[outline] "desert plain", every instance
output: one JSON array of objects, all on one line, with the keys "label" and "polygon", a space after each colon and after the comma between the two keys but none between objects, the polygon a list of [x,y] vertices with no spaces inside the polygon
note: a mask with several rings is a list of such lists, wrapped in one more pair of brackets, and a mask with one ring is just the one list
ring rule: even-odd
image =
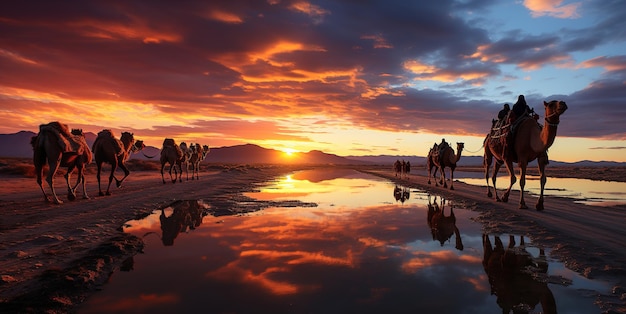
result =
[{"label": "desert plain", "polygon": [[[149,162],[130,162],[131,174],[120,189],[113,188],[111,196],[98,196],[98,186],[92,164],[86,175],[89,199],[83,199],[79,188],[76,201],[68,201],[62,170],[55,178],[56,191],[64,204],[53,204],[45,201],[32,172],[31,162],[27,159],[0,159],[0,312],[51,313],[74,312],[79,304],[105,284],[111,273],[125,266],[132,257],[142,251],[143,243],[141,239],[123,232],[122,227],[126,221],[143,217],[178,200],[206,199],[215,210],[237,213],[260,210],[273,204],[246,198],[242,193],[253,191],[264,184],[294,171],[319,167],[348,167],[393,181],[406,186],[446,197],[477,213],[486,233],[513,233],[530,237],[535,244],[553,248],[550,255],[560,260],[570,269],[588,278],[605,279],[615,283],[610,295],[598,296],[599,307],[606,313],[626,313],[626,205],[606,207],[584,205],[563,197],[545,197],[545,211],[534,211],[535,196],[525,196],[529,209],[518,209],[519,192],[513,191],[507,204],[486,197],[486,188],[455,182],[455,191],[427,184],[422,165],[413,166],[418,169],[403,180],[396,177],[390,166],[374,165],[345,166],[341,165],[238,165],[202,164],[199,180],[162,184],[158,164]],[[548,177],[567,177],[626,182],[626,167],[597,167],[581,168],[548,166]],[[478,167],[468,168],[463,171],[483,171]],[[498,187],[502,191],[506,180],[500,180]]]}]

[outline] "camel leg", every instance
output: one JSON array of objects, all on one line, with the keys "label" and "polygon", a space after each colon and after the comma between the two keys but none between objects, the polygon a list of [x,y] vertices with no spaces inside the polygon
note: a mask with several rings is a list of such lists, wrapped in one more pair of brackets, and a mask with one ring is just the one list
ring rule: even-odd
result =
[{"label": "camel leg", "polygon": [[508,198],[510,194],[513,185],[516,183],[517,179],[515,175],[514,169],[513,166],[513,162],[509,160],[505,162],[505,165],[509,174],[510,178],[510,184],[508,188],[505,192],[502,198],[503,203],[504,202],[508,202]]},{"label": "camel leg", "polygon": [[119,188],[120,188],[124,180],[129,176],[130,172],[123,162],[121,162],[120,164],[119,162],[119,167],[124,171],[124,175],[121,180],[119,180],[116,178],[115,177],[116,183],[116,187]]},{"label": "camel leg", "polygon": [[[83,199],[90,199],[86,191],[86,182],[84,174],[85,170],[84,165],[80,165],[78,169],[79,181],[82,182],[83,195]],[[76,188],[77,187],[73,188],[76,189]]]},{"label": "camel leg", "polygon": [[97,175],[96,175],[98,183],[99,196],[104,196],[104,193],[102,192],[101,185],[101,178],[102,162],[98,162],[96,163],[97,169]]},{"label": "camel leg", "polygon": [[58,197],[56,194],[54,187],[54,176],[60,164],[60,158],[56,159],[58,160],[53,160],[49,159],[48,162],[49,167],[49,171],[46,177],[46,180],[52,192],[52,198],[53,202],[57,204],[61,204],[63,203]]},{"label": "camel leg", "polygon": [[525,161],[521,161],[519,162],[520,170],[520,183],[519,181],[520,187],[520,196],[519,209],[526,209],[528,208],[525,203],[524,196],[524,190],[526,179],[527,162]]},{"label": "camel leg", "polygon": [[117,160],[113,162],[111,166],[111,170],[108,181],[107,189],[105,193],[107,195],[111,195],[110,188],[112,182],[115,177],[115,172],[117,168],[118,165]]},{"label": "camel leg", "polygon": [[[493,159],[489,152],[487,147],[485,147],[485,151],[484,155],[483,164],[485,172],[485,178],[487,186],[487,195],[490,199],[493,196],[490,185],[489,180],[489,168],[491,167],[492,159]],[[494,183],[494,190],[495,188],[495,181]]]},{"label": "camel leg", "polygon": [[181,182],[183,182],[182,179],[183,172],[182,168],[182,164],[180,164],[178,165],[179,173],[179,182],[183,183]]},{"label": "camel leg", "polygon": [[160,170],[162,178],[162,183],[165,184],[166,184],[166,181],[164,179],[164,173],[165,163],[162,163],[161,166],[161,170]]},{"label": "camel leg", "polygon": [[174,164],[170,164],[169,173],[171,182],[174,183],[176,183],[177,180],[176,175],[176,170],[174,169],[175,176],[173,178],[172,173],[172,169],[174,166]]},{"label": "camel leg", "polygon": [[446,179],[446,169],[445,167],[441,167],[441,175],[443,182],[443,187],[447,189],[448,187],[448,181]]},{"label": "camel leg", "polygon": [[450,179],[451,183],[450,186],[450,190],[454,190],[453,184],[454,180],[454,168],[451,167],[450,174]]},{"label": "camel leg", "polygon": [[52,201],[48,196],[43,186],[43,179],[42,181],[43,173],[43,163],[45,162],[45,158],[41,163],[36,163],[35,166],[35,170],[37,177],[36,181],[40,188],[44,196],[44,201],[47,202],[52,202]]},{"label": "camel leg", "polygon": [[540,156],[538,159],[538,165],[540,176],[540,195],[538,200],[536,204],[536,211],[540,211],[544,210],[543,199],[544,194],[544,190],[547,179],[545,172],[545,168],[547,163],[547,156]]},{"label": "camel leg", "polygon": [[75,190],[79,183],[80,177],[79,175],[75,186],[73,188],[70,184],[70,178],[75,166],[73,165],[69,165],[66,173],[64,176],[66,182],[68,193],[67,198],[72,201],[76,199],[76,197]]}]

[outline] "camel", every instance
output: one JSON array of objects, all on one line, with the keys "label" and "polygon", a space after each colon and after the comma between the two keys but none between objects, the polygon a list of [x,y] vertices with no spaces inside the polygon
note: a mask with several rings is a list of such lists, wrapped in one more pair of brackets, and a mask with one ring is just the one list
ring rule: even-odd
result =
[{"label": "camel", "polygon": [[[492,131],[487,135],[484,141],[484,158],[485,178],[487,182],[488,197],[492,197],[491,188],[489,184],[489,169],[493,158],[495,158],[492,180],[496,201],[507,202],[512,187],[516,180],[513,163],[517,162],[520,169],[520,194],[519,209],[527,209],[524,198],[524,190],[526,178],[526,171],[528,163],[537,159],[541,186],[540,195],[536,204],[536,211],[544,210],[544,190],[546,182],[545,166],[549,163],[547,152],[548,148],[552,145],[555,139],[561,115],[567,110],[567,104],[563,101],[552,100],[544,103],[545,111],[545,126],[540,126],[534,118],[528,116],[522,117],[516,128],[516,132],[510,146],[516,154],[504,153],[504,147],[500,143],[499,139],[492,138]],[[496,187],[497,172],[504,163],[510,176],[510,184],[500,200]],[[519,99],[524,100],[522,94]]]},{"label": "camel", "polygon": [[[434,180],[436,185],[437,185],[436,178],[436,174],[438,169],[435,165],[434,161],[434,157],[438,148],[437,144],[435,144],[433,148],[430,149],[427,158],[426,166],[428,171],[428,182],[427,182],[430,186],[431,182],[431,176]],[[434,173],[432,170],[434,167]]]},{"label": "camel", "polygon": [[194,180],[194,176],[195,174],[195,179],[199,180],[199,174],[200,164],[202,160],[204,160],[210,149],[208,145],[201,145],[197,143],[191,146],[190,162],[192,170],[192,180]]},{"label": "camel", "polygon": [[[181,180],[182,178],[182,171],[183,167],[184,167],[186,175],[186,180],[189,181],[189,171],[190,161],[192,153],[193,143],[191,143],[191,147],[187,146],[186,142],[182,142],[179,146],[183,154],[181,158],[177,161],[178,166],[181,171]],[[193,179],[193,175],[192,173],[192,177]]]},{"label": "camel", "polygon": [[533,312],[537,304],[541,304],[542,313],[557,313],[557,308],[554,296],[547,284],[541,277],[547,275],[548,267],[544,249],[540,248],[538,257],[533,257],[525,248],[524,236],[520,236],[520,245],[516,248],[514,236],[509,235],[509,244],[506,250],[499,236],[494,236],[495,246],[493,246],[488,235],[483,234],[483,267],[488,277],[492,295],[496,295],[498,305],[502,308],[502,313],[519,312],[527,313],[529,309]]},{"label": "camel", "polygon": [[[439,168],[441,175],[443,183],[443,187],[447,189],[447,184],[445,170],[446,166],[450,168],[450,190],[454,190],[453,184],[454,180],[454,171],[456,167],[457,163],[460,159],[464,148],[464,143],[460,142],[457,142],[457,152],[456,156],[453,149],[449,146],[443,147],[439,146],[441,149],[432,156],[432,162],[434,163],[435,167]],[[435,183],[437,187],[437,182],[435,179]]]},{"label": "camel", "polygon": [[431,196],[428,194],[428,206],[427,221],[428,225],[431,229],[433,240],[438,240],[442,246],[455,234],[455,249],[462,251],[464,248],[459,230],[456,226],[456,218],[451,205],[450,208],[450,215],[446,217],[444,213],[445,207],[445,200],[441,197],[441,208],[437,203],[436,196],[434,199],[434,203],[431,203]]},{"label": "camel", "polygon": [[[97,176],[99,192],[99,196],[111,195],[110,188],[113,179],[115,179],[117,188],[120,188],[124,180],[129,176],[130,172],[124,162],[129,158],[132,153],[142,150],[145,146],[142,140],[135,141],[133,133],[123,132],[120,139],[115,138],[113,132],[109,129],[104,129],[98,133],[98,135],[92,146],[93,154],[94,154],[97,168]],[[111,171],[109,177],[106,193],[103,193],[101,187],[101,174],[103,163],[111,164]],[[115,172],[118,167],[124,171],[124,176],[120,181],[115,176]]]},{"label": "camel", "polygon": [[[178,179],[182,183],[182,171],[181,162],[184,154],[179,145],[175,143],[174,139],[166,138],[163,143],[160,160],[161,164],[161,169],[162,181],[165,185],[164,172],[165,164],[168,163],[170,164],[169,171],[170,178],[172,183],[176,183]],[[174,170],[174,175],[172,175],[172,170]],[[178,166],[178,172],[176,166]],[[180,171],[180,175],[178,174]]]},{"label": "camel", "polygon": [[[89,197],[86,192],[84,174],[84,168],[92,161],[92,154],[86,142],[82,130],[78,129],[74,129],[70,132],[68,126],[59,122],[50,122],[52,123],[40,125],[40,132],[35,136],[31,138],[31,143],[34,152],[33,159],[37,176],[37,182],[47,202],[53,202],[57,204],[63,203],[58,197],[54,188],[54,177],[59,167],[67,167],[67,172],[64,177],[65,177],[68,190],[68,199],[73,201],[76,197],[75,190],[82,181],[83,198],[88,199]],[[43,187],[42,180],[44,166],[47,162],[49,170],[46,179],[52,193],[52,199],[49,198]],[[76,168],[78,172],[78,176],[76,184],[72,187],[70,184],[70,175]]]}]

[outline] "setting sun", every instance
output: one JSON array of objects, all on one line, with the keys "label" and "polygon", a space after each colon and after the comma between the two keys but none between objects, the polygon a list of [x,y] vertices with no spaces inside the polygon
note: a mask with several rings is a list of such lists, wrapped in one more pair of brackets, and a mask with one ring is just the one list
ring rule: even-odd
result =
[{"label": "setting sun", "polygon": [[297,150],[289,148],[288,148],[281,150],[284,152],[287,157],[291,157],[292,156],[299,151],[297,151]]}]

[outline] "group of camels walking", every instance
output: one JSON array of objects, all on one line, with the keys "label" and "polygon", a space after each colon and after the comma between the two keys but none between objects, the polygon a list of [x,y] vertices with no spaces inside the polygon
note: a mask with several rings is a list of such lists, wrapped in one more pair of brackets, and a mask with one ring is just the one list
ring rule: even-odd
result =
[{"label": "group of camels walking", "polygon": [[[69,200],[76,200],[76,188],[82,184],[83,198],[89,199],[85,186],[85,167],[95,159],[97,170],[98,187],[100,196],[111,195],[111,184],[114,179],[118,189],[130,173],[125,163],[132,153],[138,152],[146,147],[142,140],[135,140],[133,133],[123,131],[119,140],[111,129],[105,129],[99,132],[90,150],[82,129],[70,129],[68,125],[56,121],[39,125],[39,133],[30,140],[33,150],[33,162],[35,167],[36,179],[46,201],[58,204],[62,204],[54,188],[54,177],[60,167],[67,167],[67,172],[64,176],[67,187]],[[196,179],[199,179],[199,164],[209,151],[208,145],[200,147],[198,143],[189,151],[200,152],[199,154],[189,154],[188,164],[192,167]],[[101,178],[102,166],[106,163],[111,165],[106,192],[102,190]],[[43,186],[43,172],[46,165],[48,166],[48,172],[45,179],[51,191],[51,197],[47,193]],[[75,185],[70,185],[70,177],[75,168],[78,173]],[[124,172],[124,176],[119,180],[115,174],[118,167]],[[165,148],[161,153],[161,161],[163,165],[163,159]]]},{"label": "group of camels walking", "polygon": [[[182,141],[180,145],[176,144],[174,139],[166,138],[163,143],[160,155],[162,183],[165,184],[164,171],[165,165],[169,163],[169,172],[171,183],[182,182],[183,166],[185,167],[186,175],[186,179],[189,180],[189,168],[191,167],[192,172],[191,179],[199,180],[199,173],[200,163],[206,156],[210,150],[209,146],[196,143],[197,144],[190,143],[189,148],[186,143]],[[172,174],[172,170],[174,170],[174,174]]]},{"label": "group of camels walking", "polygon": [[[488,197],[495,197],[496,201],[507,202],[513,185],[517,182],[513,163],[517,163],[520,170],[520,192],[519,209],[528,209],[524,197],[527,167],[530,162],[537,160],[540,177],[540,194],[535,207],[539,211],[544,210],[544,189],[547,180],[544,167],[549,163],[547,152],[554,142],[561,116],[568,108],[564,101],[553,100],[549,102],[543,102],[545,113],[543,126],[537,121],[539,116],[528,106],[523,95],[519,95],[517,101],[510,111],[507,103],[504,110],[500,112],[498,120],[493,120],[491,129],[483,141],[484,152],[483,161]],[[429,151],[426,164],[428,172],[428,185],[433,177],[436,185],[440,184],[447,188],[444,168],[450,168],[450,189],[453,191],[454,171],[464,148],[464,143],[457,143],[457,154],[443,139],[441,144],[435,144]],[[506,166],[510,179],[509,185],[501,198],[498,194],[496,187],[496,180],[498,172],[502,165]],[[490,174],[490,168],[495,158],[491,180],[493,187],[493,193],[489,182]],[[442,177],[437,181],[436,174],[438,169]]]}]

